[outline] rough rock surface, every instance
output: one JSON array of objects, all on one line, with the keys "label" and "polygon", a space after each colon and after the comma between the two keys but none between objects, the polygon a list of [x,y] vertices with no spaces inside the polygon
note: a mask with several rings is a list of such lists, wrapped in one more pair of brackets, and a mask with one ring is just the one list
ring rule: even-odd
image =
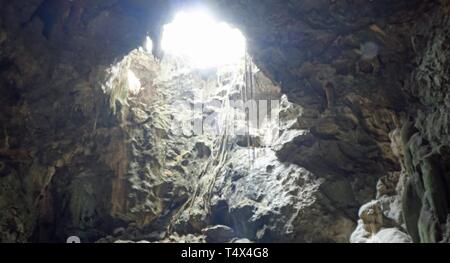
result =
[{"label": "rough rock surface", "polygon": [[236,237],[236,236],[233,229],[227,226],[221,225],[216,225],[218,226],[214,226],[203,229],[202,232],[206,237],[206,241],[208,242],[217,243],[224,243],[230,241],[234,238]]},{"label": "rough rock surface", "polygon": [[[246,34],[252,46],[251,52],[256,62],[266,74],[281,85],[282,89],[293,102],[301,105],[306,113],[299,123],[310,132],[298,137],[293,144],[285,145],[286,153],[279,152],[280,159],[298,164],[316,174],[347,181],[360,201],[375,197],[373,192],[359,191],[360,186],[375,188],[375,182],[380,179],[378,193],[385,214],[404,228],[415,242],[437,242],[443,239],[443,234],[448,215],[448,144],[448,68],[445,64],[448,52],[448,1],[352,1],[292,1],[286,4],[275,1],[267,1],[256,8],[253,1],[232,4],[228,1],[214,1],[223,10],[230,11],[224,16],[239,25]],[[381,178],[397,177],[387,193]]]},{"label": "rough rock surface", "polygon": [[[0,101],[1,134],[0,139],[0,162],[1,186],[0,208],[3,212],[0,217],[0,241],[6,242],[49,241],[65,241],[68,235],[78,235],[83,240],[96,240],[114,229],[120,219],[113,216],[123,197],[118,183],[128,163],[126,150],[124,146],[125,132],[120,126],[120,122],[111,112],[108,99],[100,89],[99,82],[103,79],[105,69],[118,58],[128,53],[145,39],[146,29],[138,26],[147,22],[148,15],[138,16],[133,11],[133,5],[125,5],[120,1],[75,1],[35,0],[31,1],[0,1],[0,8]],[[153,1],[155,9],[158,1]]]},{"label": "rough rock surface", "polygon": [[[238,237],[256,241],[347,242],[358,220],[351,242],[449,242],[450,230],[450,126],[449,52],[450,4],[448,0],[349,1],[205,0],[226,20],[240,28],[247,37],[251,56],[263,73],[277,84],[299,110],[283,118],[284,132],[280,141],[269,147],[249,147],[242,143],[231,150],[214,178],[197,176],[198,168],[207,163],[212,141],[206,137],[194,140],[170,134],[171,99],[179,95],[161,92],[176,83],[160,81],[160,88],[152,82],[160,65],[152,59],[124,59],[139,55],[130,51],[141,46],[148,33],[156,44],[152,54],[161,59],[159,44],[161,26],[169,20],[171,12],[191,1],[41,0],[19,1],[0,1],[0,190],[0,242],[63,241],[70,235],[77,235],[86,241],[183,241],[200,242],[202,229],[219,224],[230,226]],[[141,85],[123,88],[128,69],[138,76]],[[192,199],[196,205],[189,212],[182,207]],[[200,78],[193,81],[203,84],[206,80]],[[174,234],[172,230],[191,233]],[[196,202],[207,195],[206,201]]]}]

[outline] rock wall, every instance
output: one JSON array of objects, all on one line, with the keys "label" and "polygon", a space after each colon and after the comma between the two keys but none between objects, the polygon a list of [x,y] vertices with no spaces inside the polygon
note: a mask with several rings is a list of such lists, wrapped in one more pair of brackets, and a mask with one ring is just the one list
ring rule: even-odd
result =
[{"label": "rock wall", "polygon": [[[449,113],[448,104],[449,89],[448,82],[448,69],[445,65],[448,55],[448,47],[449,31],[443,28],[448,28],[449,18],[449,2],[442,1],[440,6],[424,16],[422,20],[415,25],[411,38],[412,47],[416,55],[417,68],[413,70],[411,77],[407,82],[405,89],[413,98],[409,110],[409,119],[405,119],[401,127],[397,128],[391,132],[392,148],[402,167],[401,172],[390,178],[382,178],[377,185],[377,200],[361,208],[359,226],[353,235],[352,240],[356,242],[363,242],[372,236],[371,242],[387,242],[393,240],[399,242],[448,242],[448,211],[449,185],[448,148],[449,142],[448,129]],[[374,211],[379,220],[375,220],[363,215],[369,211]],[[411,237],[406,237],[398,231],[399,229],[408,233]],[[391,231],[379,238],[381,231]],[[377,225],[368,230],[369,225]]]},{"label": "rock wall", "polygon": [[[189,216],[172,226],[197,234],[212,224],[229,225],[238,237],[245,237],[257,241],[346,242],[358,221],[351,242],[449,242],[450,141],[449,136],[449,0],[349,1],[308,0],[300,1],[254,0],[246,1],[206,0],[208,4],[221,16],[241,29],[247,37],[250,52],[256,64],[300,110],[284,119],[294,133],[287,132],[283,142],[259,151],[251,168],[239,161],[252,155],[247,149],[234,148],[213,185],[208,206],[201,209],[197,218]],[[116,236],[141,231],[133,239],[163,239],[162,232],[182,205],[193,196],[197,183],[193,161],[204,162],[205,146],[167,135],[164,110],[143,107],[144,99],[166,102],[171,94],[158,94],[150,76],[138,76],[148,93],[131,94],[132,101],[123,100],[122,78],[110,79],[105,70],[118,63],[150,35],[156,44],[152,54],[161,59],[159,43],[162,25],[170,19],[171,11],[191,1],[64,1],[50,0],[0,1],[0,197],[0,242],[63,241],[70,234],[92,242],[116,231]],[[153,61],[142,58],[139,63],[120,67],[135,72],[158,72]],[[117,81],[119,89],[106,96],[100,87],[106,80]],[[178,159],[180,145],[201,155]],[[282,194],[274,198],[269,190],[278,189]]]},{"label": "rock wall", "polygon": [[[433,11],[418,26],[414,37],[417,55],[418,68],[414,70],[410,84],[411,93],[419,100],[421,105],[414,114],[415,118],[404,124],[402,131],[402,146],[404,157],[402,161],[407,179],[405,180],[402,204],[406,226],[414,241],[431,242],[448,241],[449,189],[450,191],[449,146],[450,141],[449,132],[449,98],[450,94],[448,58],[450,50],[449,45],[450,37],[448,29],[450,21],[449,9],[450,5],[447,1],[441,7]],[[428,36],[427,40],[418,40],[423,35]]]},{"label": "rock wall", "polygon": [[147,14],[143,16],[135,13],[132,5],[123,5],[123,1],[72,1],[36,0],[32,1],[0,1],[0,8],[0,88],[0,117],[1,123],[0,148],[1,192],[0,241],[6,242],[49,241],[64,241],[69,233],[77,235],[86,240],[92,240],[103,236],[114,228],[116,221],[111,215],[111,211],[121,206],[122,201],[114,202],[121,195],[122,187],[117,182],[124,173],[125,166],[129,163],[128,154],[124,146],[126,135],[110,109],[108,100],[100,88],[99,82],[103,80],[105,71],[114,61],[141,44],[150,29],[138,26],[149,22]]},{"label": "rock wall", "polygon": [[[370,238],[384,228],[392,229],[383,232],[381,242],[396,241],[435,242],[443,239],[447,214],[448,186],[446,176],[448,172],[448,109],[445,101],[448,96],[447,76],[445,63],[448,11],[448,1],[398,1],[394,3],[385,1],[352,1],[292,1],[286,4],[270,0],[260,4],[251,1],[231,4],[227,1],[213,1],[224,10],[230,10],[224,16],[239,25],[246,34],[252,46],[251,52],[256,62],[268,76],[279,83],[292,101],[301,105],[306,111],[299,119],[299,126],[310,131],[294,140],[277,153],[281,160],[296,163],[330,182],[337,180],[348,186],[358,202],[343,201],[343,209],[353,216],[358,205],[375,197],[373,190],[377,189],[378,202],[362,207],[359,213],[361,219],[355,238],[364,226],[378,225],[363,236]],[[366,211],[376,211],[380,218],[387,217],[382,224],[380,220],[365,216]],[[335,202],[341,199],[332,195],[340,192],[334,186],[329,194]],[[411,237],[405,236],[406,231]]]}]

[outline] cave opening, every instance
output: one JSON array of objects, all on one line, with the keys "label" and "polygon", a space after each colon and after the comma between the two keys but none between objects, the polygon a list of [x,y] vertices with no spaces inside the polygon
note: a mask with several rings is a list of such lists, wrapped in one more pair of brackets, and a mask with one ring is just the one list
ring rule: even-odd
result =
[{"label": "cave opening", "polygon": [[[109,69],[102,89],[109,97],[113,111],[126,131],[125,141],[132,141],[132,161],[128,164],[141,176],[130,179],[148,199],[158,199],[168,191],[172,197],[158,206],[148,201],[147,206],[134,207],[135,214],[131,220],[141,227],[164,229],[168,238],[174,235],[188,235],[193,233],[198,237],[203,230],[216,227],[233,229],[235,238],[270,240],[270,231],[257,238],[255,228],[248,222],[254,213],[234,211],[236,205],[240,206],[241,202],[235,203],[223,195],[231,195],[250,203],[259,202],[254,200],[262,200],[277,209],[289,199],[271,203],[277,192],[263,189],[278,180],[272,168],[280,165],[275,150],[303,132],[294,125],[302,109],[288,100],[279,87],[256,66],[248,52],[244,35],[237,29],[217,20],[203,8],[178,12],[173,21],[164,26],[161,43],[154,42],[149,35],[140,48],[134,50]],[[155,218],[167,213],[164,223],[158,226],[156,219],[142,219],[142,214],[147,215],[149,210],[156,211]],[[303,173],[299,167],[287,167],[283,172],[297,174],[287,180],[294,180]],[[129,209],[118,201],[114,209],[116,218]],[[254,187],[246,180],[259,180],[267,175],[267,182]],[[153,53],[155,46],[162,44],[163,57],[157,58]],[[114,189],[121,189],[124,180],[119,179],[114,182]],[[258,208],[255,213],[264,215],[267,211]]]},{"label": "cave opening", "polygon": [[232,27],[226,23],[218,21],[206,8],[192,8],[186,10],[180,11],[176,14],[172,22],[164,26],[161,45],[165,55],[175,56],[183,59],[194,68],[205,69],[240,63],[244,59],[246,51],[246,40],[243,34],[237,29]]}]

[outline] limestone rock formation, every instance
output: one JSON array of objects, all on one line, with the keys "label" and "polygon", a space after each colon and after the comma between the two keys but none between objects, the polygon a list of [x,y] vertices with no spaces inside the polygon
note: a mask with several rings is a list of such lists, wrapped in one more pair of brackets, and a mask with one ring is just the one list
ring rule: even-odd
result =
[{"label": "limestone rock formation", "polygon": [[[195,135],[174,128],[173,124],[183,123],[195,101],[191,99],[205,87],[208,94],[203,97],[210,115],[222,116],[221,106],[231,98],[240,98],[239,85],[228,72],[176,72],[176,62],[162,53],[160,44],[162,28],[178,10],[197,1],[39,0],[0,0],[0,211],[0,242],[64,242],[68,236],[77,235],[85,242],[440,242],[450,242],[450,69],[450,2],[446,0],[349,1],[209,0],[202,1],[222,19],[239,28],[247,38],[249,55],[260,70],[255,76],[260,82],[257,99],[280,99],[280,137],[273,141],[262,136],[238,137]],[[153,40],[153,50],[146,50],[142,47],[147,36]]]}]

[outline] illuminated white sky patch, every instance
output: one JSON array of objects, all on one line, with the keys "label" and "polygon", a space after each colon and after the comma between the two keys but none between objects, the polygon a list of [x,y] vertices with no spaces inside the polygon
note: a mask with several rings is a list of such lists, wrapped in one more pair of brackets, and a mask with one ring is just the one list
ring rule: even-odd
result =
[{"label": "illuminated white sky patch", "polygon": [[187,59],[191,62],[193,67],[204,69],[209,68],[222,66],[239,62],[245,55],[246,40],[242,33],[237,29],[232,28],[224,22],[218,22],[204,10],[200,9],[191,11],[181,12],[176,15],[174,21],[164,27],[162,42],[162,47],[165,53],[177,56],[181,56]]}]

